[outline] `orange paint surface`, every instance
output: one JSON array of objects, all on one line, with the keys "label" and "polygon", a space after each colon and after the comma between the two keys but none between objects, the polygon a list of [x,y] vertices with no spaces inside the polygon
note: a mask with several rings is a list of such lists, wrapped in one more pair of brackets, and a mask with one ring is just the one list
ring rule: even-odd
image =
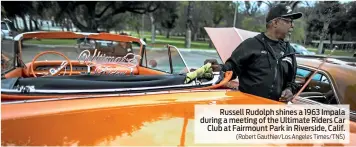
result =
[{"label": "orange paint surface", "polygon": [[[138,96],[108,97],[68,100],[15,104],[2,104],[2,145],[29,145],[42,146],[67,145],[102,146],[113,145],[117,146],[122,145],[129,146],[133,145],[138,146],[156,146],[160,145],[173,146],[179,145],[184,146],[198,145],[202,146],[205,144],[194,144],[194,104],[208,104],[212,103],[221,104],[279,104],[277,102],[243,93],[234,91],[222,91],[216,91],[147,95]],[[350,130],[355,133],[355,129]]]}]

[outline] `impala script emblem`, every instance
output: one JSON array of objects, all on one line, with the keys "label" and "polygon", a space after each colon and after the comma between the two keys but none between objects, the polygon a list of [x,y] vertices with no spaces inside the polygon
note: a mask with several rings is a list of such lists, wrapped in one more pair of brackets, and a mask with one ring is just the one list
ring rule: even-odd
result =
[{"label": "impala script emblem", "polygon": [[[81,63],[85,63],[88,67],[92,67],[95,66],[96,68],[94,72],[94,74],[105,74],[103,73],[110,74],[125,75],[129,69],[131,75],[133,70],[135,66],[137,66],[141,57],[140,55],[136,55],[132,53],[129,53],[123,57],[107,56],[96,49],[95,49],[93,54],[91,56],[91,54],[90,50],[85,50],[80,53],[77,59]],[[124,71],[120,71],[120,69],[128,69]],[[90,74],[90,71],[88,71],[88,74]]]}]

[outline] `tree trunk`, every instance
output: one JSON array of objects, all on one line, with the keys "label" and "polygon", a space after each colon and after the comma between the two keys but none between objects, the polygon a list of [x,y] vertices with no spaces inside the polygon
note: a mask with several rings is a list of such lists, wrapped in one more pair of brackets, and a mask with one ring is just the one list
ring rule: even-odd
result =
[{"label": "tree trunk", "polygon": [[211,39],[209,42],[209,48],[213,48],[213,45]]},{"label": "tree trunk", "polygon": [[333,47],[333,35],[334,34],[330,33],[330,49],[334,48]]},{"label": "tree trunk", "polygon": [[149,15],[151,22],[151,43],[154,44],[155,42],[156,32],[155,27],[155,23],[154,25],[155,20],[152,13],[149,13]]},{"label": "tree trunk", "polygon": [[136,25],[135,29],[137,33],[139,36],[140,39],[141,37],[140,28],[137,26]]},{"label": "tree trunk", "polygon": [[318,54],[324,54],[325,50],[323,47],[323,42],[326,35],[326,34],[329,24],[328,22],[324,22],[324,24],[323,28],[321,32],[320,39],[320,41],[318,49]]},{"label": "tree trunk", "polygon": [[322,36],[320,36],[320,40],[318,48],[318,54],[324,54],[323,43],[324,40]]},{"label": "tree trunk", "polygon": [[185,46],[186,48],[190,48],[191,46],[191,28],[192,16],[193,2],[191,1],[189,1],[188,6],[187,20],[186,25],[186,31],[185,42]]},{"label": "tree trunk", "polygon": [[186,48],[190,48],[191,46],[191,31],[189,27],[186,32],[185,41],[185,46]]},{"label": "tree trunk", "polygon": [[68,19],[65,23],[66,30],[69,31],[70,31],[70,29],[69,24]]},{"label": "tree trunk", "polygon": [[25,32],[28,31],[28,28],[25,16],[23,15],[21,15],[22,21],[23,19],[24,30]]},{"label": "tree trunk", "polygon": [[170,36],[170,29],[167,29],[166,36],[166,38],[169,38]]},{"label": "tree trunk", "polygon": [[60,25],[62,30],[63,33],[64,31],[64,25],[63,20]]},{"label": "tree trunk", "polygon": [[155,24],[152,24],[151,27],[151,43],[154,44],[155,42],[156,35]]},{"label": "tree trunk", "polygon": [[35,26],[35,30],[39,30],[38,22],[34,20],[31,20],[34,22]]},{"label": "tree trunk", "polygon": [[198,33],[194,33],[193,37],[193,41],[197,41],[198,39]]},{"label": "tree trunk", "polygon": [[192,38],[193,41],[197,41],[198,35],[198,31],[194,30],[195,31],[192,31],[193,40]]},{"label": "tree trunk", "polygon": [[29,15],[29,23],[30,31],[33,31],[32,16],[30,15]]},{"label": "tree trunk", "polygon": [[17,19],[15,17],[13,20],[15,28],[19,29]]}]

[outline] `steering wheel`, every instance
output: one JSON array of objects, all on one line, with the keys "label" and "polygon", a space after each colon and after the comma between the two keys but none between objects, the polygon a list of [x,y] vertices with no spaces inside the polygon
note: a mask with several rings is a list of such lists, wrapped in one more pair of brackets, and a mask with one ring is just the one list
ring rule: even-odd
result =
[{"label": "steering wheel", "polygon": [[42,52],[36,55],[33,59],[31,63],[31,65],[30,69],[32,73],[33,76],[36,77],[37,77],[34,71],[34,66],[33,66],[36,60],[40,57],[46,54],[56,54],[61,56],[66,59],[67,63],[64,63],[65,65],[62,64],[57,70],[53,69],[50,69],[50,70],[49,74],[53,76],[54,76],[58,75],[63,68],[69,63],[70,67],[69,75],[72,75],[72,64],[69,58],[65,56],[65,55],[59,52],[55,51],[44,51],[46,52]]}]

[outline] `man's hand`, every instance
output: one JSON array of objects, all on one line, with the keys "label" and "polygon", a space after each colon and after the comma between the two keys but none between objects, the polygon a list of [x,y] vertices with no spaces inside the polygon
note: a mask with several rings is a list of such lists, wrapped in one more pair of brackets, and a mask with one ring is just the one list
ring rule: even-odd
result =
[{"label": "man's hand", "polygon": [[292,100],[293,96],[293,95],[292,91],[288,88],[283,91],[282,92],[281,98],[283,98],[279,100],[281,101],[288,101]]},{"label": "man's hand", "polygon": [[234,89],[238,89],[239,83],[239,82],[235,80],[230,80],[232,81],[227,82],[224,86],[228,88]]},{"label": "man's hand", "polygon": [[204,61],[204,65],[208,63],[211,63],[211,67],[215,73],[216,72],[217,72],[221,70],[221,68],[219,64],[216,59],[207,59]]}]

